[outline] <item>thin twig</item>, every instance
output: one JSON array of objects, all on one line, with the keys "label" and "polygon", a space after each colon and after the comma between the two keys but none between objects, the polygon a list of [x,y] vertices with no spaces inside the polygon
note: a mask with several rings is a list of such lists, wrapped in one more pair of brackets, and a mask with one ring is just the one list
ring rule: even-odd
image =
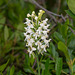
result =
[{"label": "thin twig", "polygon": [[[48,14],[54,20],[55,23],[57,23],[57,21],[56,18],[54,16],[56,16],[62,18],[63,21],[66,21],[62,14],[61,15],[58,15],[59,14],[53,13],[53,12],[49,11],[40,5],[35,0],[25,0],[25,1],[28,1],[35,5],[39,8],[43,10],[46,12],[46,14]],[[53,15],[55,15],[53,16]]]},{"label": "thin twig", "polygon": [[43,6],[46,8],[45,0],[42,0]]},{"label": "thin twig", "polygon": [[49,36],[53,33],[51,31],[58,25],[56,24],[54,25],[50,28]]},{"label": "thin twig", "polygon": [[[51,27],[51,31],[53,28],[57,26],[57,23],[58,22],[54,16],[56,16],[62,18],[62,20],[65,22],[66,20],[61,13],[61,15],[55,14],[55,13],[53,13],[53,12],[49,11],[40,5],[35,0],[24,0],[28,2],[28,1],[37,6],[38,7],[46,12],[46,14],[48,14],[50,18],[54,20],[55,24],[54,26]],[[55,15],[53,16],[53,15]]]},{"label": "thin twig", "polygon": [[73,28],[69,27],[72,33],[75,35],[75,32],[71,29]]},{"label": "thin twig", "polygon": [[61,5],[61,0],[58,0],[57,6],[58,5],[57,13],[59,14],[60,9]]},{"label": "thin twig", "polygon": [[[47,13],[49,17],[53,19],[56,24],[57,22],[57,21],[55,17],[50,13],[52,12],[50,12],[46,9],[40,5],[34,0],[30,0],[32,1],[28,1],[30,2],[38,7],[46,12],[46,15]],[[27,0],[25,0],[25,1],[26,1]]]},{"label": "thin twig", "polygon": [[32,67],[33,68],[34,68],[37,62],[36,58]]}]

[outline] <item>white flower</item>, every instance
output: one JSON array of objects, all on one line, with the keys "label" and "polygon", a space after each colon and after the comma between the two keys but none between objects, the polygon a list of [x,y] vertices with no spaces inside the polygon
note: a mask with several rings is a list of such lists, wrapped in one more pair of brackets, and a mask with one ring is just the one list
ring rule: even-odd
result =
[{"label": "white flower", "polygon": [[26,34],[28,33],[24,33],[24,36],[28,35]]},{"label": "white flower", "polygon": [[40,27],[36,30],[41,36],[42,28],[42,27]]},{"label": "white flower", "polygon": [[47,32],[49,31],[42,31],[44,35],[47,35]]},{"label": "white flower", "polygon": [[48,19],[46,18],[45,20],[41,21],[41,16],[43,15],[44,11],[43,10],[39,10],[38,17],[35,13],[35,12],[34,10],[30,16],[29,12],[27,15],[27,17],[31,17],[31,19],[26,18],[26,22],[23,24],[26,24],[26,28],[25,26],[24,28],[26,32],[24,33],[26,44],[26,45],[28,48],[29,56],[33,55],[34,58],[34,51],[38,50],[37,51],[37,52],[43,54],[43,52],[47,52],[46,47],[49,47],[49,43],[51,39],[47,40],[48,36],[48,32],[51,30],[47,28],[51,25],[47,24]]},{"label": "white flower", "polygon": [[36,16],[35,15],[35,11],[32,12],[32,17]]},{"label": "white flower", "polygon": [[31,50],[34,51],[37,49],[33,47],[32,46]]},{"label": "white flower", "polygon": [[46,17],[46,19],[42,21],[44,22],[42,23],[47,24],[48,19]]},{"label": "white flower", "polygon": [[25,28],[27,33],[33,34],[34,33],[31,28]]},{"label": "white flower", "polygon": [[40,14],[42,13],[38,13],[38,16],[42,15]]},{"label": "white flower", "polygon": [[38,41],[34,44],[39,47],[36,48],[39,50],[41,45],[43,44],[39,41]]},{"label": "white flower", "polygon": [[33,43],[34,41],[34,39],[30,38],[28,38],[27,41],[29,43]]},{"label": "white flower", "polygon": [[26,39],[32,37],[29,35],[27,35],[27,31],[25,34],[24,32],[24,36],[26,36]]},{"label": "white flower", "polygon": [[33,24],[29,23],[30,24],[27,24],[29,29],[32,28],[34,28]]},{"label": "white flower", "polygon": [[46,53],[46,45],[42,45],[41,47]]},{"label": "white flower", "polygon": [[43,40],[47,38],[49,36],[47,35],[43,36],[40,38]]},{"label": "white flower", "polygon": [[30,48],[28,48],[28,51],[31,55],[32,52]]},{"label": "white flower", "polygon": [[46,18],[45,21],[48,21],[48,18]]},{"label": "white flower", "polygon": [[36,15],[32,14],[32,18],[33,17]]},{"label": "white flower", "polygon": [[34,44],[37,45],[41,45],[41,43],[42,42],[38,41]]},{"label": "white flower", "polygon": [[41,23],[40,26],[43,27],[46,25],[43,23]]},{"label": "white flower", "polygon": [[32,14],[35,14],[35,11],[33,11]]},{"label": "white flower", "polygon": [[43,10],[39,10],[40,14],[42,11]]},{"label": "white flower", "polygon": [[35,16],[35,20],[39,19],[37,18],[39,17]]},{"label": "white flower", "polygon": [[23,24],[30,24],[31,20],[30,21],[27,17],[26,20],[27,21]]},{"label": "white flower", "polygon": [[25,35],[26,37],[24,41],[30,38],[30,35],[28,35],[24,33],[24,37]]},{"label": "white flower", "polygon": [[30,38],[28,38],[27,41],[27,45],[25,46],[29,46],[32,47],[33,42],[34,44],[34,39]]},{"label": "white flower", "polygon": [[32,35],[35,37],[35,41],[39,36],[39,33],[37,32]]},{"label": "white flower", "polygon": [[28,17],[32,16],[28,13],[27,16]]},{"label": "white flower", "polygon": [[49,26],[43,26],[43,29],[47,30]]},{"label": "white flower", "polygon": [[30,58],[32,53],[33,55],[32,51],[33,52],[29,47],[28,49],[29,54]]},{"label": "white flower", "polygon": [[29,55],[31,58],[31,53],[33,56],[34,57],[33,51],[35,51],[37,49],[33,47],[30,48],[28,48]]},{"label": "white flower", "polygon": [[26,20],[27,22],[31,22],[31,19],[30,21],[27,17]]},{"label": "white flower", "polygon": [[49,43],[51,39],[47,40],[45,39],[44,41],[47,46],[49,47]]}]

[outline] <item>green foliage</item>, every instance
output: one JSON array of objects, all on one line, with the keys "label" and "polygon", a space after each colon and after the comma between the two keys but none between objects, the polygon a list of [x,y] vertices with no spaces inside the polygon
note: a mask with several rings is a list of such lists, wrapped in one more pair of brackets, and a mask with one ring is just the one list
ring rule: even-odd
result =
[{"label": "green foliage", "polygon": [[73,14],[70,10],[66,10],[66,13],[70,16],[75,20],[75,14]]},{"label": "green foliage", "polygon": [[67,3],[70,10],[66,10],[66,13],[70,16],[75,20],[75,9],[74,11],[75,7],[75,0],[67,0]]},{"label": "green foliage", "polygon": [[14,75],[14,73],[15,67],[13,65],[10,70],[10,75]]},{"label": "green foliage", "polygon": [[66,46],[63,42],[59,41],[61,42],[58,42],[58,49],[62,51],[65,55],[67,60],[69,61],[70,59],[68,51]]},{"label": "green foliage", "polygon": [[[38,8],[32,4],[23,0],[0,0],[0,75],[38,75],[37,65],[37,61],[35,57],[35,60],[32,55],[31,58],[30,58],[27,51],[26,42],[24,42],[24,38],[25,38],[23,34],[25,32],[24,29],[25,25],[24,24],[27,13],[31,13],[33,10],[37,12]],[[48,0],[44,3],[41,2],[41,0],[35,0],[40,2],[37,3],[39,3],[49,10],[57,13],[62,14],[65,16],[66,14],[67,13],[71,18],[67,17],[69,18],[64,22],[60,19],[62,18],[55,18],[60,21],[55,28],[50,31],[51,35],[48,36],[52,39],[50,43],[48,49],[47,47],[47,52],[42,55],[39,55],[40,75],[66,75],[70,74],[74,75],[75,73],[75,33],[75,0],[61,0],[61,7],[59,7],[58,6],[59,0]],[[50,22],[50,29],[54,24],[54,23],[51,19]],[[49,20],[50,18],[45,14],[43,17],[43,18],[48,17]],[[69,8],[68,10],[66,3],[66,1],[67,1]],[[61,9],[59,11],[58,7],[59,8]],[[63,11],[66,10],[66,13]]]},{"label": "green foliage", "polygon": [[5,41],[7,41],[9,36],[9,33],[8,28],[9,27],[5,26],[4,31],[4,37]]},{"label": "green foliage", "polygon": [[68,5],[70,10],[75,14],[75,0],[68,0]]},{"label": "green foliage", "polygon": [[62,62],[62,58],[57,58],[56,61],[56,67],[55,65],[56,71],[56,75],[61,75],[62,67],[63,66]]},{"label": "green foliage", "polygon": [[7,63],[4,64],[0,66],[0,74],[2,74],[2,73],[6,67],[9,61],[8,59]]},{"label": "green foliage", "polygon": [[54,44],[51,42],[50,45],[50,50],[53,57],[56,58],[56,52]]},{"label": "green foliage", "polygon": [[7,63],[0,66],[0,72],[4,72],[3,71],[7,65],[9,61],[7,61]]},{"label": "green foliage", "polygon": [[65,41],[60,33],[56,32],[54,32],[54,35],[55,39],[57,42],[60,41],[64,42]]},{"label": "green foliage", "polygon": [[46,61],[45,66],[45,75],[48,74],[46,75],[50,75],[49,70],[49,57]]}]

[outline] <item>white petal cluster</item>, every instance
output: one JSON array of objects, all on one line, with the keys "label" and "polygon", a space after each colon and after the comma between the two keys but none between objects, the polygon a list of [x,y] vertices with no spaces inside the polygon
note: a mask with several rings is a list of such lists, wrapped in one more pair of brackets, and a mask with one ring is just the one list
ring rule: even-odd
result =
[{"label": "white petal cluster", "polygon": [[31,56],[32,53],[33,57],[36,51],[39,53],[43,54],[43,52],[46,52],[46,48],[49,47],[49,43],[51,39],[48,40],[47,37],[48,39],[48,32],[50,31],[49,26],[51,25],[47,24],[48,19],[46,17],[46,19],[41,21],[41,18],[44,12],[43,10],[39,10],[38,16],[36,15],[34,11],[33,11],[31,15],[28,13],[27,16],[28,17],[30,18],[26,18],[26,22],[24,24],[26,25],[25,30],[24,36],[25,36],[26,45],[28,48],[29,55]]}]

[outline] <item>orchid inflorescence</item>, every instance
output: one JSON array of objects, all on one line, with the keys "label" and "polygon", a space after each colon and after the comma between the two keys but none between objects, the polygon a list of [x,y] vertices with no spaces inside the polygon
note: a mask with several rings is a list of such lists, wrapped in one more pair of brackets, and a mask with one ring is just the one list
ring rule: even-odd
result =
[{"label": "orchid inflorescence", "polygon": [[29,12],[27,15],[28,18],[26,18],[26,22],[24,24],[26,25],[25,30],[24,36],[25,36],[26,45],[28,48],[27,52],[28,51],[29,52],[29,56],[33,55],[33,57],[34,57],[36,50],[38,53],[39,55],[39,53],[43,54],[43,52],[47,52],[46,48],[49,47],[49,43],[51,39],[47,40],[48,36],[48,32],[50,31],[49,26],[51,25],[47,24],[48,19],[46,17],[46,19],[41,21],[41,19],[42,15],[46,12],[42,10],[39,10],[38,17],[35,13],[35,12],[34,10],[30,16]]}]

